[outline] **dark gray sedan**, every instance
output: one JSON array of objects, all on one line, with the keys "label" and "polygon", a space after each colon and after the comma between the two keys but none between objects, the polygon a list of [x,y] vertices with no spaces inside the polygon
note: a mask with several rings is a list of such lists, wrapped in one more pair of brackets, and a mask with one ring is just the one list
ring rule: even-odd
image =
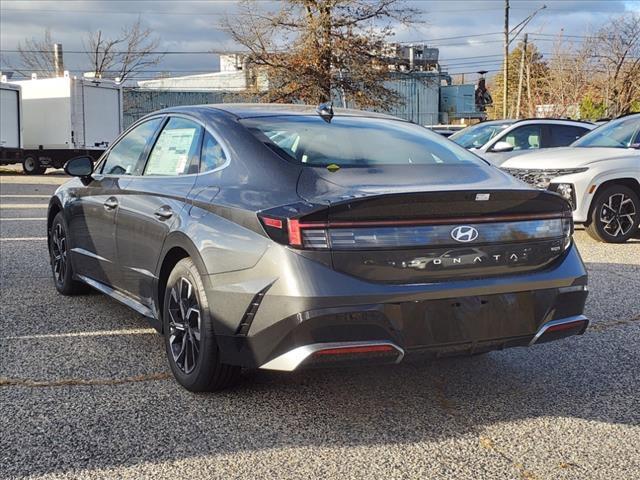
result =
[{"label": "dark gray sedan", "polygon": [[67,295],[81,292],[88,285],[127,305],[148,318],[164,336],[168,360],[178,382],[191,391],[217,390],[233,383],[242,367],[291,371],[303,366],[374,362],[399,362],[407,355],[473,354],[506,347],[525,346],[584,332],[589,321],[582,315],[587,292],[587,274],[572,239],[571,206],[558,194],[532,189],[432,131],[395,118],[359,111],[284,105],[225,105],[171,108],[142,118],[118,138],[94,166],[88,157],[68,161],[66,171],[77,178],[60,187],[49,203],[48,234],[53,275],[57,291]]}]

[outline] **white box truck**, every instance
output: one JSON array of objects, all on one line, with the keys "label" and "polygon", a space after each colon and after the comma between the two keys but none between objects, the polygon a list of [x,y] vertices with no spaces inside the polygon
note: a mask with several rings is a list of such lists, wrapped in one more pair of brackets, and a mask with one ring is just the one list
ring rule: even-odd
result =
[{"label": "white box truck", "polygon": [[41,174],[49,167],[60,168],[71,158],[82,155],[88,155],[96,160],[123,129],[122,89],[120,85],[110,80],[81,78],[71,78],[66,71],[63,77],[25,80],[13,82],[21,87],[22,99],[23,134],[23,167],[26,174]]},{"label": "white box truck", "polygon": [[21,101],[21,89],[19,85],[12,84],[5,81],[4,76],[0,82],[0,165],[21,162],[23,157],[22,150],[23,143],[22,126]]}]

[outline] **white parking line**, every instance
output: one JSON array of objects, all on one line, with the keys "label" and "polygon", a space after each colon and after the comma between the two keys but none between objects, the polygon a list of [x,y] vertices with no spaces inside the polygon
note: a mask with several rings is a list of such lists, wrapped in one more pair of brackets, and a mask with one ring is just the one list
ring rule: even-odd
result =
[{"label": "white parking line", "polygon": [[21,217],[1,218],[0,216],[0,221],[43,221],[48,219],[45,217]]},{"label": "white parking line", "polygon": [[136,329],[127,329],[103,331],[75,332],[55,334],[42,334],[4,337],[4,340],[25,340],[38,339],[55,338],[78,337],[116,336],[119,335],[143,335],[156,333],[156,330],[152,328],[140,328]]},{"label": "white parking line", "polygon": [[0,241],[46,241],[48,237],[15,237],[13,238],[0,238]]},{"label": "white parking line", "polygon": [[41,194],[43,195],[29,194],[0,194],[0,198],[49,198],[53,195]]},{"label": "white parking line", "polygon": [[0,204],[0,209],[33,209],[48,208],[48,204]]}]

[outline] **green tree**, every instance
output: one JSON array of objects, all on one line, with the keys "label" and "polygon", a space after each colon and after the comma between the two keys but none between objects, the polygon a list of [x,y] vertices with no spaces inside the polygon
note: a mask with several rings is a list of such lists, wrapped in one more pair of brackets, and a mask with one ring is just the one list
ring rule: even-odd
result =
[{"label": "green tree", "polygon": [[[528,43],[524,64],[521,100],[521,117],[532,117],[535,113],[535,105],[542,102],[542,90],[543,80],[547,71],[547,64],[535,44]],[[510,119],[515,117],[517,103],[519,80],[522,57],[523,45],[521,41],[510,53],[508,59],[509,64],[508,87],[508,110]],[[502,66],[500,70],[491,80],[489,87],[493,100],[493,105],[487,109],[488,116],[493,119],[502,118],[503,92]]]}]

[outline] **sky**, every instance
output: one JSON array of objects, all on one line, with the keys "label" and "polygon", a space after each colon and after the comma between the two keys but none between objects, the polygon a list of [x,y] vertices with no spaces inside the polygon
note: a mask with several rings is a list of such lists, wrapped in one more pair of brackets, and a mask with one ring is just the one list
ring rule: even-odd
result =
[{"label": "sky", "polygon": [[[140,0],[136,1],[114,0],[60,0],[46,1],[0,0],[0,48],[3,62],[0,66],[2,70],[10,70],[7,64],[17,64],[17,56],[12,52],[24,38],[42,38],[45,28],[50,28],[53,41],[63,44],[65,68],[77,74],[87,61],[82,53],[71,53],[83,50],[83,41],[88,33],[100,29],[108,36],[117,36],[123,25],[132,23],[139,15],[160,39],[159,50],[177,52],[201,52],[166,55],[159,66],[150,67],[155,71],[144,74],[145,78],[153,77],[159,72],[171,72],[177,76],[218,70],[218,56],[208,52],[239,50],[220,27],[221,20],[237,11],[236,1]],[[440,48],[441,63],[453,74],[465,73],[469,79],[475,78],[474,72],[481,70],[497,71],[501,63],[504,0],[407,0],[406,4],[423,11],[422,23],[410,27],[396,26],[394,41],[423,43]],[[544,4],[548,7],[538,13],[525,30],[543,54],[551,55],[554,41],[561,33],[573,42],[581,42],[581,37],[595,30],[612,17],[640,11],[640,0],[511,0],[510,24],[514,26]],[[257,0],[255,8],[266,11],[278,9],[278,2]]]}]

